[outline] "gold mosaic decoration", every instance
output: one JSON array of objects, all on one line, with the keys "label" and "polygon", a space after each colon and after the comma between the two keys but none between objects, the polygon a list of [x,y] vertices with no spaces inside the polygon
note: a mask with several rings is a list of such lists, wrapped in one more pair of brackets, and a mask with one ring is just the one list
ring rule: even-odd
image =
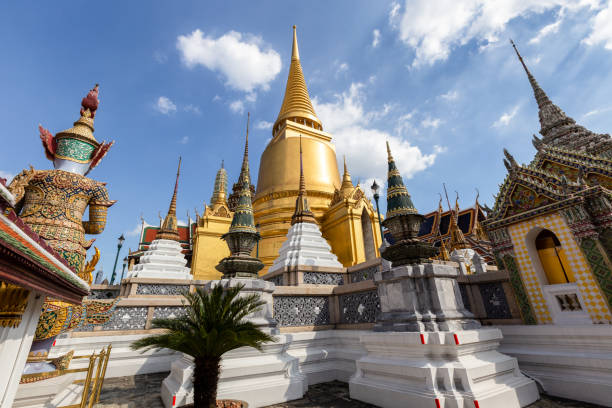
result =
[{"label": "gold mosaic decoration", "polygon": [[552,323],[552,319],[541,288],[541,284],[533,265],[526,246],[525,237],[534,227],[546,228],[554,233],[560,241],[576,279],[576,283],[584,299],[584,307],[594,323],[612,323],[612,315],[597,283],[569,227],[559,214],[553,213],[508,226],[508,230],[511,236],[521,275],[529,297],[534,309],[539,323]]},{"label": "gold mosaic decoration", "polygon": [[29,290],[23,288],[18,286],[0,281],[0,327],[10,327],[14,328],[18,327],[22,319],[22,316],[26,309],[28,302]]}]

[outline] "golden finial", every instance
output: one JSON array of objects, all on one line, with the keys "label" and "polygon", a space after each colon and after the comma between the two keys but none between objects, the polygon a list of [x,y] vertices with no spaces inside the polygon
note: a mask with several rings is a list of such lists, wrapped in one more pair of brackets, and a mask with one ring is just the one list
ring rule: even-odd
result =
[{"label": "golden finial", "polygon": [[176,204],[178,187],[178,183],[180,174],[180,170],[182,158],[180,156],[178,165],[176,178],[173,195],[171,201],[168,212],[164,220],[160,229],[157,234],[156,239],[165,239],[179,241],[180,239],[178,232],[177,220],[176,213]]},{"label": "golden finial", "polygon": [[293,37],[292,56],[292,60],[297,59],[295,60],[299,60],[299,53],[297,39],[296,25],[293,25]]},{"label": "golden finial", "polygon": [[394,160],[392,155],[391,152],[388,140],[386,141],[386,145],[388,156],[388,161],[392,161]]}]

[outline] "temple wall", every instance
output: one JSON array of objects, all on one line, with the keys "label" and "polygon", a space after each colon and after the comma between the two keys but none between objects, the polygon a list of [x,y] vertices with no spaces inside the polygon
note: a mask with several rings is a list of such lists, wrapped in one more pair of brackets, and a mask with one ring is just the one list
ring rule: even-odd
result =
[{"label": "temple wall", "polygon": [[553,232],[559,240],[571,265],[581,296],[581,304],[594,323],[612,323],[612,316],[609,308],[590,267],[564,218],[556,213],[541,216],[508,226],[508,231],[511,237],[520,274],[538,322],[548,324],[553,323],[553,313],[550,309],[550,304],[546,299],[543,287],[547,286],[534,245],[530,245],[537,232],[542,229],[547,229]]}]

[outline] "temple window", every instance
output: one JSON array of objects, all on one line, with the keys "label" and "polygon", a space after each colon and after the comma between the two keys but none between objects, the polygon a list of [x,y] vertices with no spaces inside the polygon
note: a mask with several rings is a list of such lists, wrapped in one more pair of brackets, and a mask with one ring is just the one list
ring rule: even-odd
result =
[{"label": "temple window", "polygon": [[535,244],[540,262],[544,271],[549,284],[561,284],[575,282],[575,279],[565,252],[559,240],[555,234],[549,230],[543,229],[537,236],[535,240]]}]

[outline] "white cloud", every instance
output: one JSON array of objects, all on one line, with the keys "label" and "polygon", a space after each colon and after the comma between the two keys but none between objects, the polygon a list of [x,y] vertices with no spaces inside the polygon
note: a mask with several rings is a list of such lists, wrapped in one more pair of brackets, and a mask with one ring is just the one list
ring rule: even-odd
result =
[{"label": "white cloud", "polygon": [[11,182],[15,175],[15,174],[6,171],[0,170],[0,178],[2,178],[6,179],[6,181],[7,185]]},{"label": "white cloud", "polygon": [[272,128],[273,124],[272,122],[264,121],[265,120],[260,120],[255,124],[256,129],[264,130],[268,130]]},{"label": "white cloud", "polygon": [[182,144],[187,144],[189,141],[189,136],[184,136],[180,139],[179,143]]},{"label": "white cloud", "polygon": [[354,178],[362,178],[371,184],[371,179],[375,178],[381,181],[386,179],[386,163],[387,155],[385,141],[389,141],[392,152],[402,176],[409,178],[433,164],[437,155],[436,151],[430,154],[423,154],[419,147],[412,145],[399,134],[394,135],[384,130],[374,128],[372,122],[376,119],[375,109],[365,108],[366,98],[364,91],[364,83],[352,83],[348,90],[335,96],[332,101],[324,102],[315,97],[313,101],[315,109],[325,126],[326,130],[333,134],[335,144],[339,155],[346,154],[348,166]]},{"label": "white cloud", "polygon": [[605,49],[612,50],[612,2],[608,2],[606,7],[600,10],[590,22],[592,29],[590,35],[582,41],[588,45],[596,45],[603,43]]},{"label": "white cloud", "polygon": [[374,29],[373,32],[372,47],[375,48],[380,44],[380,41],[381,33],[379,29]]},{"label": "white cloud", "polygon": [[349,67],[348,63],[344,62],[336,61],[335,60],[334,65],[336,69],[335,76],[338,77],[339,75],[348,71]]},{"label": "white cloud", "polygon": [[439,96],[442,99],[446,101],[453,101],[458,99],[459,95],[458,91],[454,90],[449,90],[448,92]]},{"label": "white cloud", "polygon": [[204,34],[201,30],[197,29],[190,34],[178,36],[177,47],[181,54],[183,63],[190,68],[200,65],[219,73],[224,77],[226,86],[241,91],[252,93],[256,89],[267,90],[271,81],[279,74],[282,66],[280,56],[275,50],[267,48],[260,37],[234,31],[230,31],[217,39]]},{"label": "white cloud", "polygon": [[177,111],[177,106],[168,98],[164,96],[160,96],[157,101],[155,105],[155,109],[161,113],[167,115],[168,115]]},{"label": "white cloud", "polygon": [[183,110],[197,115],[201,115],[201,111],[199,107],[195,105],[189,104],[185,106],[184,106]]},{"label": "white cloud", "polygon": [[241,100],[236,100],[232,102],[229,105],[230,110],[235,113],[240,113],[240,114],[244,113],[244,102]]},{"label": "white cloud", "polygon": [[[612,110],[612,107],[608,107],[604,108],[599,108],[592,110],[588,112],[583,115],[583,118],[585,118],[607,112]],[[1,173],[0,175],[1,177]]]},{"label": "white cloud", "polygon": [[499,127],[508,126],[511,121],[516,115],[517,114],[520,107],[520,105],[515,105],[509,112],[503,113],[497,121],[493,123],[492,127]]},{"label": "white cloud", "polygon": [[[417,67],[433,64],[447,59],[452,49],[474,40],[483,45],[497,42],[501,34],[512,19],[547,12],[558,8],[560,16],[566,11],[575,11],[586,6],[593,7],[594,0],[498,0],[494,1],[480,0],[406,0],[402,8],[397,2],[392,8],[389,18],[392,27],[398,31],[400,40],[415,50],[415,55],[412,66]],[[597,17],[592,41],[608,41],[612,50],[612,24],[607,24],[609,16]],[[595,35],[600,30],[602,34]]]},{"label": "white cloud", "polygon": [[551,34],[554,34],[558,32],[562,22],[561,18],[558,19],[558,20],[553,23],[550,24],[545,26],[541,29],[540,30],[537,35],[530,40],[529,39],[529,44],[536,44],[540,42],[543,38]]},{"label": "white cloud", "polygon": [[220,101],[222,99],[221,96],[217,95],[215,95],[212,100],[214,102]]},{"label": "white cloud", "polygon": [[142,226],[141,222],[140,224],[139,222],[135,227],[130,230],[125,231],[124,234],[127,237],[139,236],[141,232]]},{"label": "white cloud", "polygon": [[421,125],[425,128],[431,128],[435,129],[439,127],[439,126],[442,122],[442,120],[438,118],[432,118],[428,116],[423,120],[421,121]]}]

